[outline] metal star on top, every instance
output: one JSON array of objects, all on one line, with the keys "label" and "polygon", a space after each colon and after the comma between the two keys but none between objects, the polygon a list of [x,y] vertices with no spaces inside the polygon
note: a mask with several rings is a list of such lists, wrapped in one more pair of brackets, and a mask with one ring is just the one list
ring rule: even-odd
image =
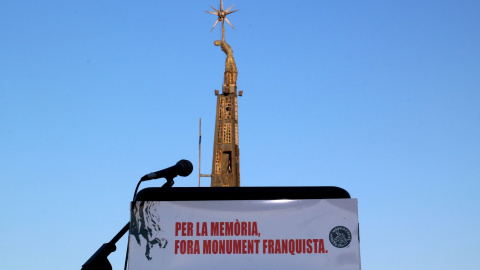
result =
[{"label": "metal star on top", "polygon": [[222,29],[225,21],[234,29],[235,29],[233,26],[226,17],[228,15],[237,11],[239,10],[235,10],[231,11],[230,10],[235,4],[231,6],[226,10],[224,12],[223,7],[223,0],[220,0],[220,9],[218,10],[214,8],[214,7],[210,5],[210,7],[216,12],[210,11],[204,11],[206,12],[215,15],[219,16],[218,17],[214,25],[211,30],[211,31],[215,28],[219,21],[222,23]]}]

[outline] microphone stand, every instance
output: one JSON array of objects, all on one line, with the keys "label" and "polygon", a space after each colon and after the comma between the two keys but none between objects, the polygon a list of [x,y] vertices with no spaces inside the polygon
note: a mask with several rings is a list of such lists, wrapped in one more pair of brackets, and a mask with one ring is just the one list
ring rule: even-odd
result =
[{"label": "microphone stand", "polygon": [[87,261],[84,265],[83,264],[81,270],[112,270],[112,267],[107,257],[116,250],[115,244],[129,229],[130,222],[128,222],[112,239],[111,241],[102,245]]},{"label": "microphone stand", "polygon": [[[82,266],[81,270],[112,270],[112,266],[107,257],[113,252],[117,250],[115,244],[128,230],[129,232],[130,222],[128,222],[112,239],[111,241],[102,245]],[[169,188],[173,186],[174,182],[172,177],[167,179],[167,182],[161,188]],[[136,189],[134,196],[134,203],[136,200]],[[137,189],[139,185],[143,180],[141,180],[137,186]],[[128,255],[128,245],[127,247],[127,257]]]}]

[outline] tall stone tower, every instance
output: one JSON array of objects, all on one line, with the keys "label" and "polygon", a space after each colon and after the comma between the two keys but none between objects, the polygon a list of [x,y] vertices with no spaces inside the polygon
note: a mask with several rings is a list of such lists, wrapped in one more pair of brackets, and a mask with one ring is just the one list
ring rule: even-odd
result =
[{"label": "tall stone tower", "polygon": [[240,181],[239,152],[238,127],[237,86],[235,86],[224,85],[222,93],[217,95],[216,118],[215,125],[213,157],[211,180],[211,187],[240,187]]},{"label": "tall stone tower", "polygon": [[[225,16],[238,10],[229,11],[233,6],[224,11],[223,8],[223,1],[220,0],[220,9],[218,10],[212,7],[215,11],[208,11],[206,12],[219,16],[212,29],[220,22],[222,27],[222,40],[217,40],[213,43],[220,48],[226,55],[224,78],[221,94],[219,90],[214,90],[217,97],[216,114],[214,139],[213,160],[212,164],[211,183],[211,187],[240,187],[240,181],[238,123],[238,118],[237,87],[236,82],[238,73],[233,55],[233,51],[229,44],[225,41],[225,32],[224,21],[234,28]],[[242,91],[239,92],[241,97]]]}]

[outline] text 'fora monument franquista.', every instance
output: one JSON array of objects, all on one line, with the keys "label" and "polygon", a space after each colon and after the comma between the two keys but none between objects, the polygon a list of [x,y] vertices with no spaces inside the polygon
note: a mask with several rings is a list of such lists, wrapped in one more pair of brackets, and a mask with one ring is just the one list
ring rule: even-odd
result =
[{"label": "text 'fora monument franquista.'", "polygon": [[[211,180],[211,187],[240,187],[239,148],[238,127],[237,90],[237,69],[233,55],[233,51],[231,47],[225,40],[225,21],[234,29],[233,25],[229,21],[226,16],[238,10],[231,10],[233,5],[226,10],[223,9],[223,0],[220,0],[220,8],[216,9],[211,6],[214,11],[204,11],[218,17],[211,31],[221,22],[222,40],[215,40],[214,45],[219,46],[226,55],[224,78],[221,94],[218,90],[214,90],[217,98],[215,128]],[[241,97],[242,91],[239,92]]]}]

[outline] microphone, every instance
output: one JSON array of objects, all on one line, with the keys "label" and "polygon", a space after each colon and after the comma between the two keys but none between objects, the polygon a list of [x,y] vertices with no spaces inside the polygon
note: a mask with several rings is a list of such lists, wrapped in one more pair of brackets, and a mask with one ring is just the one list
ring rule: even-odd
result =
[{"label": "microphone", "polygon": [[170,167],[159,171],[153,172],[144,176],[140,179],[140,181],[144,181],[156,179],[161,178],[166,178],[167,180],[171,180],[175,177],[179,175],[182,176],[186,176],[190,175],[193,170],[193,166],[191,162],[187,160],[182,159],[173,166]]}]

